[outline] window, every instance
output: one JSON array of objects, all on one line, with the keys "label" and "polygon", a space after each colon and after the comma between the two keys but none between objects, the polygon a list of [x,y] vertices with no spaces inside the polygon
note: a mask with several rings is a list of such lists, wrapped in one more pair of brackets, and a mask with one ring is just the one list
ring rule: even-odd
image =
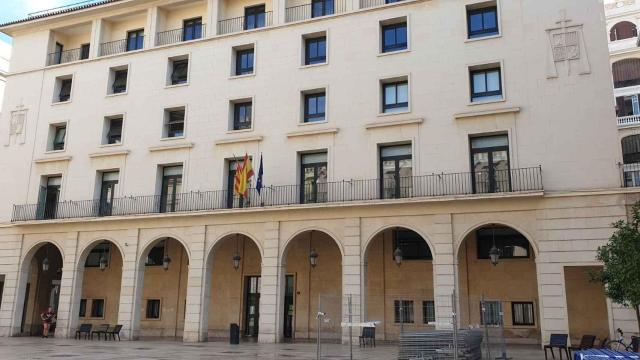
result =
[{"label": "window", "polygon": [[82,299],[80,300],[79,311],[79,317],[81,317],[81,318],[86,316],[86,311],[87,299]]},{"label": "window", "polygon": [[107,264],[107,268],[110,258],[110,252],[111,244],[108,242],[103,242],[96,245],[90,252],[85,262],[85,267],[100,267],[100,259],[103,257]]},{"label": "window", "polygon": [[[100,202],[99,209],[99,216],[111,216],[112,214],[114,199],[116,191],[117,186],[119,181],[119,172],[117,171],[102,172],[101,175]],[[105,245],[109,245],[108,243]]]},{"label": "window", "polygon": [[616,115],[619,117],[624,117],[629,116],[640,115],[640,98],[638,94],[632,94],[634,95],[622,96],[616,98]]},{"label": "window", "polygon": [[246,102],[233,103],[234,114],[233,119],[233,130],[239,130],[250,129],[252,126],[252,101]]},{"label": "window", "polygon": [[137,29],[139,30],[128,31],[127,34],[127,51],[132,51],[142,49],[144,48],[144,29]]},{"label": "window", "polygon": [[57,151],[64,150],[65,148],[66,132],[67,128],[65,123],[61,125],[55,125],[52,127],[53,135],[52,140],[52,144],[50,150]]},{"label": "window", "polygon": [[245,9],[245,20],[244,29],[247,30],[265,27],[265,4],[255,6],[247,7]]},{"label": "window", "polygon": [[91,317],[94,318],[104,318],[104,310],[105,300],[103,299],[92,299],[91,313]]},{"label": "window", "polygon": [[166,240],[164,239],[160,241],[150,250],[145,263],[145,266],[162,266],[165,253]]},{"label": "window", "polygon": [[327,201],[327,152],[320,152],[322,153],[305,154],[301,154],[301,203],[319,203]]},{"label": "window", "polygon": [[60,87],[59,94],[58,98],[59,102],[65,102],[70,100],[71,96],[72,82],[72,78],[67,78],[69,79],[61,79],[60,82]]},{"label": "window", "polygon": [[389,4],[404,1],[402,0],[385,0],[385,4]]},{"label": "window", "polygon": [[182,137],[184,136],[185,114],[185,108],[180,108],[178,109],[165,110],[165,123],[164,138],[171,138]]},{"label": "window", "polygon": [[160,212],[162,213],[169,212],[175,212],[178,208],[180,200],[183,168],[182,166],[166,166],[162,168],[162,180]]},{"label": "window", "polygon": [[499,326],[501,321],[500,319],[501,315],[500,314],[502,310],[502,304],[498,301],[480,301],[480,313],[481,325]]},{"label": "window", "polygon": [[106,144],[120,144],[122,140],[123,117],[115,117],[113,118],[106,118],[107,126],[106,140]]},{"label": "window", "polygon": [[398,229],[393,231],[394,238],[393,249],[401,248],[403,255],[403,260],[433,260],[432,254],[427,243],[419,234],[414,231],[406,229]]},{"label": "window", "polygon": [[309,38],[305,39],[305,60],[304,64],[306,65],[321,64],[326,62],[326,35],[321,37],[313,38]]},{"label": "window", "polygon": [[254,48],[238,50],[236,52],[236,68],[235,75],[239,76],[242,75],[253,74],[254,70]]},{"label": "window", "polygon": [[413,307],[414,305],[412,300],[394,300],[394,321],[396,324],[403,323],[407,324],[410,323],[414,323],[414,311]]},{"label": "window", "polygon": [[55,47],[55,55],[54,64],[59,64],[62,62],[62,58],[64,49],[64,45],[58,42],[56,42]]},{"label": "window", "polygon": [[44,185],[40,189],[38,205],[38,219],[55,219],[56,217],[59,200],[62,178],[61,176],[48,176],[43,178]]},{"label": "window", "polygon": [[409,90],[408,81],[398,81],[400,82],[382,83],[383,97],[383,113],[395,113],[408,111],[409,107]]},{"label": "window", "polygon": [[489,252],[493,246],[495,237],[495,244],[500,253],[500,258],[505,259],[530,258],[530,248],[528,240],[516,230],[506,227],[489,227],[476,230],[477,246],[477,255],[478,259],[490,259]]},{"label": "window", "polygon": [[409,197],[412,193],[413,184],[412,169],[412,157],[411,144],[406,145],[380,147],[380,176],[381,182],[380,184],[381,198],[404,198]]},{"label": "window", "polygon": [[148,299],[146,305],[146,319],[160,319],[161,303],[162,302],[158,299]]},{"label": "window", "polygon": [[117,70],[113,71],[113,75],[112,92],[113,94],[117,94],[126,92],[127,88],[128,73],[128,69],[123,69],[121,70]]},{"label": "window", "polygon": [[475,8],[467,8],[467,14],[468,38],[471,39],[495,35],[499,34],[497,10],[497,6],[487,6],[489,7]]},{"label": "window", "polygon": [[307,123],[313,122],[324,121],[325,119],[326,97],[325,91],[318,93],[304,94],[304,122]]},{"label": "window", "polygon": [[621,40],[638,37],[638,32],[637,27],[634,23],[627,21],[623,21],[616,24],[611,28],[610,33],[610,41],[616,41]]},{"label": "window", "polygon": [[179,60],[173,60],[172,62],[171,85],[175,85],[186,84],[188,80],[188,69],[189,59],[181,59]]},{"label": "window", "polygon": [[512,302],[512,322],[514,326],[535,326],[534,306],[533,302]]},{"label": "window", "polygon": [[471,102],[477,102],[499,100],[503,99],[501,72],[501,68],[490,68],[492,69],[470,70],[471,84]]},{"label": "window", "polygon": [[474,137],[470,139],[471,145],[472,183],[474,193],[487,193],[506,192],[511,189],[511,179],[509,159],[509,143],[507,135],[490,135],[492,136]]},{"label": "window", "polygon": [[202,17],[184,20],[183,25],[183,41],[187,41],[191,40],[200,39],[202,36],[203,27],[202,24]]},{"label": "window", "polygon": [[81,45],[80,58],[81,60],[88,59],[90,54],[90,44],[83,44]]},{"label": "window", "polygon": [[311,10],[312,12],[311,16],[312,18],[330,15],[334,13],[334,0],[312,0],[311,6],[312,6]]},{"label": "window", "polygon": [[384,53],[396,51],[403,50],[407,49],[407,25],[406,20],[405,22],[395,23],[382,26],[382,52]]},{"label": "window", "polygon": [[436,319],[435,312],[435,304],[433,300],[426,300],[428,301],[423,301],[423,322],[424,324],[428,324],[435,323]]},{"label": "window", "polygon": [[618,62],[613,63],[612,68],[615,88],[620,88],[633,86],[640,85],[640,59],[634,58],[630,58],[617,61]]},{"label": "window", "polygon": [[630,135],[621,139],[623,158],[624,187],[631,187],[640,186],[640,168],[637,163],[640,163],[640,135]]}]

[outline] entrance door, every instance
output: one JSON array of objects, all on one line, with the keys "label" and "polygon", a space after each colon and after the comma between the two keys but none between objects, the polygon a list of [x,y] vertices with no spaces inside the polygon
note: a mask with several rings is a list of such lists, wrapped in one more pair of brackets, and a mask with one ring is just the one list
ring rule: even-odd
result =
[{"label": "entrance door", "polygon": [[259,313],[260,291],[261,281],[259,276],[246,276],[246,283],[245,306],[245,336],[253,337],[258,336],[259,328]]},{"label": "entrance door", "polygon": [[293,275],[286,275],[286,283],[284,305],[284,337],[289,339],[293,338],[293,330],[294,308],[295,279]]}]

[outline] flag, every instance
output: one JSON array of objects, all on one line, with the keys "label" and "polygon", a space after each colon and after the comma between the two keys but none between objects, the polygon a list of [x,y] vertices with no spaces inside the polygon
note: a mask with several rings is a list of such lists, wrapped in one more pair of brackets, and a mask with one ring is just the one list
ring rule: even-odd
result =
[{"label": "flag", "polygon": [[236,161],[236,167],[234,179],[234,195],[242,195],[244,194],[244,190],[241,185],[243,181],[242,180],[244,177],[243,164],[240,164],[242,163]]},{"label": "flag", "polygon": [[234,195],[240,195],[246,198],[248,195],[248,183],[254,174],[250,158],[246,153],[242,165],[237,164],[236,172],[234,180]]},{"label": "flag", "polygon": [[263,159],[261,154],[259,169],[258,172],[258,176],[256,185],[256,189],[259,195],[260,193],[261,195],[261,190],[263,187]]}]

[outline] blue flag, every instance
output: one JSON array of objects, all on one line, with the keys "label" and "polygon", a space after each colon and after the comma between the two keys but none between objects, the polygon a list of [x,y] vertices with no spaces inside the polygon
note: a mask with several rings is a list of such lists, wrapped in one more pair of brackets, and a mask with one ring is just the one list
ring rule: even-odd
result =
[{"label": "blue flag", "polygon": [[263,162],[262,155],[261,155],[259,168],[257,181],[256,185],[256,189],[259,195],[260,193],[261,195],[261,190],[263,187]]}]

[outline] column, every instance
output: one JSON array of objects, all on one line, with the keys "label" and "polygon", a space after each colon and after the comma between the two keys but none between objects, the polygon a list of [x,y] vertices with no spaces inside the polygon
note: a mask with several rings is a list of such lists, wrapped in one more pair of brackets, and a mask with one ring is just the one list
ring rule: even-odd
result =
[{"label": "column", "polygon": [[[362,301],[361,248],[360,225],[360,218],[352,218],[350,219],[345,219],[345,226],[343,242],[344,254],[342,261],[342,306],[343,312],[341,322],[348,322],[351,314],[351,322],[356,323],[361,322],[362,308]],[[342,327],[342,343],[349,343],[349,327]],[[360,331],[360,328],[353,327],[352,332],[352,340],[357,344]],[[351,304],[348,303],[351,298]]]},{"label": "column", "polygon": [[67,233],[60,242],[64,255],[58,306],[57,312],[56,335],[59,337],[71,337],[75,335],[70,327],[72,322],[71,316],[77,316],[77,312],[72,312],[72,297],[75,286],[78,279],[77,258],[77,254],[78,232]]},{"label": "column", "polygon": [[156,6],[148,9],[146,22],[144,34],[145,38],[145,48],[153,48],[156,44],[156,38],[158,30],[159,29],[158,24],[159,8]]},{"label": "column", "polygon": [[9,235],[7,236],[0,236],[0,273],[4,274],[4,287],[2,297],[0,300],[0,337],[10,336],[18,333],[20,329],[20,323],[14,320],[14,315],[18,309],[17,308],[24,300],[24,294],[22,297],[18,296],[18,282],[20,271],[20,263],[22,242],[20,235]]},{"label": "column", "polygon": [[432,251],[434,256],[433,266],[434,278],[434,297],[436,316],[436,329],[451,329],[453,308],[452,295],[455,288],[455,278],[457,262],[454,257],[454,249],[455,243],[452,231],[451,214],[443,214],[435,216],[431,241],[433,247]]},{"label": "column", "polygon": [[218,31],[217,26],[219,18],[221,12],[220,10],[221,0],[207,0],[207,6],[206,27],[207,27],[206,32],[206,36],[213,36],[218,35]]},{"label": "column", "polygon": [[265,224],[265,236],[263,246],[264,253],[262,258],[261,281],[259,332],[258,341],[261,343],[272,343],[279,342],[282,336],[283,316],[283,298],[285,282],[284,280],[285,270],[282,265],[279,257],[280,247],[280,239],[279,222],[270,222]]},{"label": "column", "polygon": [[195,342],[206,341],[207,337],[207,329],[204,329],[205,320],[208,316],[205,292],[205,279],[206,263],[205,258],[206,226],[197,226],[190,229],[189,234],[190,253],[187,290],[184,328],[183,339],[184,342]]},{"label": "column", "polygon": [[273,2],[273,25],[278,25],[285,24],[286,22],[286,0],[272,0]]},{"label": "column", "polygon": [[97,19],[92,21],[92,26],[90,43],[90,47],[89,58],[96,58],[100,56],[99,49],[100,49],[100,45],[102,41],[102,34],[104,30],[104,27],[102,19]]},{"label": "column", "polygon": [[[132,340],[136,338],[139,325],[141,299],[136,298],[137,289],[142,285],[137,283],[144,277],[144,267],[138,264],[138,229],[132,229],[127,231],[125,242],[122,255],[123,260],[120,299],[118,318],[118,323],[123,325],[121,336],[124,339]],[[141,296],[141,290],[139,295]]]},{"label": "column", "polygon": [[545,253],[541,253],[536,260],[537,275],[541,333],[542,337],[542,344],[547,344],[552,333],[560,333],[569,334],[569,329],[568,316],[564,280],[564,269],[562,264],[547,263]]}]

